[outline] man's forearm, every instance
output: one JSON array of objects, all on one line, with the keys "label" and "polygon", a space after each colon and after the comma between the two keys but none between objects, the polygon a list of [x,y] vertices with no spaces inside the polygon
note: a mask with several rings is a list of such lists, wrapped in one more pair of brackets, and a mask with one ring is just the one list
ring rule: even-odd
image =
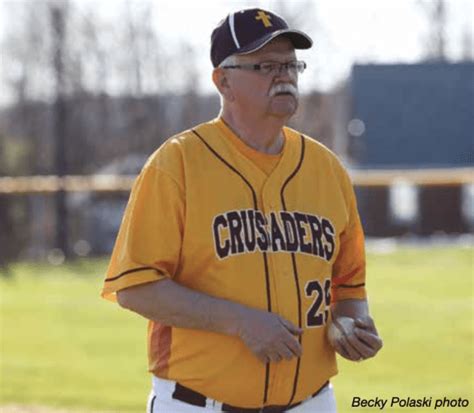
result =
[{"label": "man's forearm", "polygon": [[229,335],[237,335],[238,320],[249,308],[234,302],[209,296],[182,286],[169,279],[159,281],[130,288],[117,292],[118,300],[120,305],[141,315],[148,319],[160,322],[166,325],[184,328],[207,330]]},{"label": "man's forearm", "polygon": [[210,296],[200,292],[184,287],[169,279],[159,281],[128,288],[117,293],[119,304],[123,307],[131,310],[151,320],[175,327],[204,330],[229,335],[238,336],[260,361],[264,363],[271,361],[277,362],[283,359],[289,360],[295,357],[300,357],[302,350],[301,345],[295,336],[303,334],[303,330],[277,314],[263,310],[253,308],[231,301]]}]

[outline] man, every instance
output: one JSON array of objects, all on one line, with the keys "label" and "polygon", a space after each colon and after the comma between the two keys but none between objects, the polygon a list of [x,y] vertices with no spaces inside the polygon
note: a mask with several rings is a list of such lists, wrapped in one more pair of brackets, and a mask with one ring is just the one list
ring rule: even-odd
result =
[{"label": "man", "polygon": [[[335,412],[333,389],[327,380],[337,372],[335,350],[345,358],[358,361],[374,356],[382,345],[368,310],[365,288],[364,238],[350,181],[342,166],[330,151],[315,141],[284,126],[298,107],[297,79],[307,66],[296,58],[295,49],[309,49],[313,43],[305,33],[289,29],[285,21],[274,13],[258,9],[249,9],[228,15],[211,34],[211,59],[214,67],[213,80],[222,98],[222,110],[218,118],[172,137],[151,156],[134,185],[108,270],[102,295],[150,320],[148,337],[149,369],[153,376],[153,388],[148,405],[148,412],[196,412],[215,411],[238,412]],[[348,320],[352,323],[330,344],[326,336],[330,320]]]}]

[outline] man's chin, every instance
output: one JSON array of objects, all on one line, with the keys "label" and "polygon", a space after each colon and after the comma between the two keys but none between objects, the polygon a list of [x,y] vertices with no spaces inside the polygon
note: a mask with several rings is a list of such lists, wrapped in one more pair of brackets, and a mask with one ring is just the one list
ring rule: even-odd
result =
[{"label": "man's chin", "polygon": [[279,117],[291,117],[296,111],[298,107],[298,101],[293,96],[289,95],[284,95],[282,96],[278,96],[272,100],[270,107],[270,111],[272,115]]}]

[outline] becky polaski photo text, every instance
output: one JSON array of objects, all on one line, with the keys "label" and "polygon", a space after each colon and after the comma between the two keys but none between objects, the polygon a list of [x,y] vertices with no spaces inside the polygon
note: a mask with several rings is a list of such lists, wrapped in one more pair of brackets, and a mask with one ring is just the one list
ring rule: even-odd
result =
[{"label": "becky polaski photo text", "polygon": [[470,405],[470,401],[468,399],[460,398],[450,398],[446,397],[442,398],[425,397],[421,398],[403,397],[393,396],[390,398],[374,397],[376,398],[366,398],[355,396],[352,399],[351,408],[365,408],[367,407],[382,410],[386,408],[431,408],[434,410],[444,408],[460,408],[458,407],[466,408]]}]

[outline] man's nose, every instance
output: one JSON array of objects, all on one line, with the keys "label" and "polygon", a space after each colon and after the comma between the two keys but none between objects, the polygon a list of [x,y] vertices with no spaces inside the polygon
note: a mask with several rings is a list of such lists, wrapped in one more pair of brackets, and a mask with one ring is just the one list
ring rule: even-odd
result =
[{"label": "man's nose", "polygon": [[297,74],[286,65],[280,65],[280,66],[277,73],[276,72],[276,77],[279,79],[288,79],[293,80],[297,79]]}]

